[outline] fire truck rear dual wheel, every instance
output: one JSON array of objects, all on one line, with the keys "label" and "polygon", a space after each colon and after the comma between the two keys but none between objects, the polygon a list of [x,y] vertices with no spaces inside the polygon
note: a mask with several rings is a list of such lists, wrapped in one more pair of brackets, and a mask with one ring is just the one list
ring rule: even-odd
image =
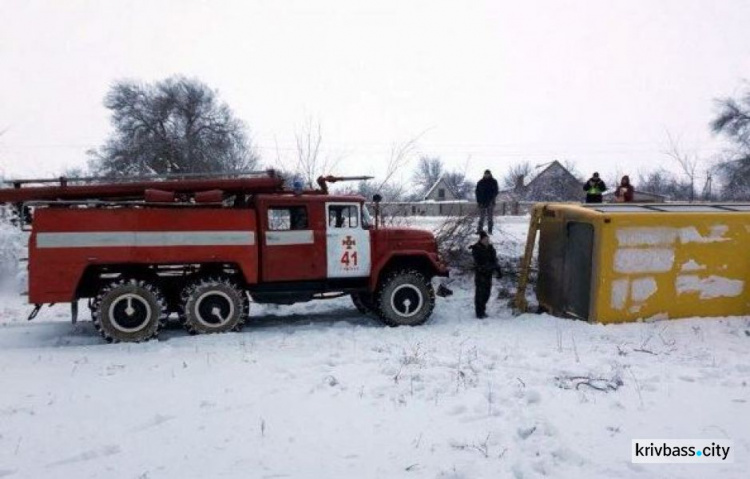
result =
[{"label": "fire truck rear dual wheel", "polygon": [[107,285],[102,288],[92,304],[92,320],[95,327],[106,340],[112,342],[137,342],[146,341],[156,336],[161,326],[165,323],[167,316],[166,302],[158,288],[143,280],[131,279],[120,279]]},{"label": "fire truck rear dual wheel", "polygon": [[246,293],[232,281],[228,278],[214,277],[201,279],[185,288],[182,294],[182,310],[180,316],[186,329],[192,334],[200,334],[217,333],[240,330],[249,315],[249,303]]},{"label": "fire truck rear dual wheel", "polygon": [[383,282],[377,293],[375,301],[380,319],[388,326],[414,326],[422,324],[428,320],[434,308],[435,302],[435,293],[431,283],[423,274],[415,270],[401,270],[390,274]]}]

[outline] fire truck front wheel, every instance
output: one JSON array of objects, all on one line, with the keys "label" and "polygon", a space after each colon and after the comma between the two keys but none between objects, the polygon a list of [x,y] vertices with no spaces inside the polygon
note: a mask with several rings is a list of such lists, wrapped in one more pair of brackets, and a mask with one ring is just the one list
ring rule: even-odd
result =
[{"label": "fire truck front wheel", "polygon": [[133,279],[122,279],[104,286],[92,305],[93,312],[92,316],[93,324],[105,339],[110,342],[137,342],[146,341],[156,336],[160,328],[166,320],[167,314],[166,302],[158,289],[146,281]]},{"label": "fire truck front wheel", "polygon": [[244,291],[227,278],[204,278],[185,288],[182,295],[183,310],[180,315],[187,330],[192,334],[202,334],[235,331],[241,329],[249,313],[249,302]]},{"label": "fire truck front wheel", "polygon": [[414,270],[401,270],[393,273],[386,278],[379,289],[376,298],[376,303],[380,319],[389,326],[414,326],[422,324],[428,320],[434,308],[435,302],[435,293],[431,283],[423,274]]}]

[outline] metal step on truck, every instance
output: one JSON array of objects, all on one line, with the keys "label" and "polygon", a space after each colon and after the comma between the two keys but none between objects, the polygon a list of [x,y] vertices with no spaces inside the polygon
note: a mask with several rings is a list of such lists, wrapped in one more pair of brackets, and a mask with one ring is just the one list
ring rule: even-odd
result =
[{"label": "metal step on truck", "polygon": [[190,175],[129,178],[61,178],[53,180],[11,180],[8,187],[0,189],[0,202],[17,208],[20,226],[29,230],[28,301],[35,306],[29,319],[46,303],[71,303],[72,320],[76,322],[78,301],[87,298],[94,326],[108,342],[141,342],[156,337],[171,315],[176,315],[190,333],[215,333],[239,330],[248,319],[251,303],[285,304],[350,295],[361,313],[374,313],[386,326],[421,325],[431,316],[436,300],[431,278],[448,275],[448,269],[439,257],[435,237],[428,231],[380,226],[377,213],[371,218],[363,197],[329,194],[327,183],[348,179],[329,176],[318,179],[319,189],[293,190],[284,188],[284,179],[273,171],[210,175]]}]

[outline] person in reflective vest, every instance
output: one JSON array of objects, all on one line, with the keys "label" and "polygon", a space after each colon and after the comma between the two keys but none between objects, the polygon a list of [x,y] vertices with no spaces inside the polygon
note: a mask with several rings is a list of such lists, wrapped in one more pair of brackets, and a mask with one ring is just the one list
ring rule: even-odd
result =
[{"label": "person in reflective vest", "polygon": [[584,184],[583,189],[586,193],[586,203],[602,203],[602,194],[607,190],[605,183],[601,179],[598,172],[595,172],[591,178]]}]

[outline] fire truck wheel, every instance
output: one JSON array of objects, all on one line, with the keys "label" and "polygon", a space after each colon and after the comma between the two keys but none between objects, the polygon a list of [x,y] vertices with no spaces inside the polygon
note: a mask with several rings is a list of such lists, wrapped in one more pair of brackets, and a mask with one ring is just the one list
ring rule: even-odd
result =
[{"label": "fire truck wheel", "polygon": [[351,296],[353,304],[360,313],[365,314],[375,313],[376,309],[373,300],[372,295],[368,293],[353,293]]},{"label": "fire truck wheel", "polygon": [[166,319],[167,313],[166,303],[160,291],[152,285],[142,280],[130,279],[121,279],[103,287],[92,304],[93,312],[92,316],[93,324],[105,339],[110,342],[137,342],[146,341],[156,336],[160,328]]},{"label": "fire truck wheel", "polygon": [[376,303],[380,319],[388,326],[413,326],[423,324],[430,316],[433,310],[435,302],[435,293],[431,283],[418,271],[410,270],[403,270],[391,274],[382,284],[376,297]]},{"label": "fire truck wheel", "polygon": [[216,333],[240,330],[249,314],[249,302],[246,293],[230,280],[225,278],[205,278],[186,287],[182,294],[183,306],[181,317],[183,319],[185,328],[192,334],[199,334]]}]

